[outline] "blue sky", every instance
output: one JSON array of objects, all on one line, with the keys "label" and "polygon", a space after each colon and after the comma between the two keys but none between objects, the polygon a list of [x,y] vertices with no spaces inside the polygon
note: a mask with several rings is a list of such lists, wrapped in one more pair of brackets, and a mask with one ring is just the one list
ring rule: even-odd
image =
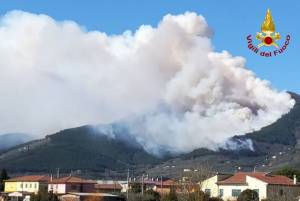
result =
[{"label": "blue sky", "polygon": [[[0,14],[2,15],[11,10],[21,10],[36,13],[41,13],[46,14],[57,20],[72,20],[83,26],[88,30],[97,30],[111,34],[119,34],[129,29],[134,30],[143,24],[149,24],[156,26],[163,16],[167,14],[178,14],[187,11],[193,11],[204,16],[210,26],[214,31],[213,42],[216,51],[226,50],[236,56],[244,56],[247,60],[247,67],[256,73],[258,77],[269,80],[273,86],[281,90],[288,90],[300,93],[300,64],[299,60],[300,44],[300,29],[299,25],[300,13],[300,1],[290,1],[268,0],[246,1],[230,0],[226,1],[214,0],[163,0],[159,1],[151,0],[85,0],[42,0],[2,0],[0,8]],[[265,58],[254,54],[247,49],[247,45],[246,36],[260,31],[260,26],[264,18],[267,8],[270,8],[276,25],[276,29],[283,37],[289,33],[291,36],[291,42],[284,54],[277,57]],[[279,44],[283,43],[285,39],[282,39]]]}]

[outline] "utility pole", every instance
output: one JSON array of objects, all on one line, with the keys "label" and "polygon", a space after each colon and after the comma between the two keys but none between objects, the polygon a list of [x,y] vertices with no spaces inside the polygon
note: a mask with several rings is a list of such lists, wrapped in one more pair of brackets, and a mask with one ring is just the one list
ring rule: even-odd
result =
[{"label": "utility pole", "polygon": [[128,201],[129,195],[129,169],[128,167],[127,176],[127,187],[126,191],[127,195],[127,201]]},{"label": "utility pole", "polygon": [[142,197],[144,194],[144,173],[142,176],[142,184],[141,188],[142,192]]}]

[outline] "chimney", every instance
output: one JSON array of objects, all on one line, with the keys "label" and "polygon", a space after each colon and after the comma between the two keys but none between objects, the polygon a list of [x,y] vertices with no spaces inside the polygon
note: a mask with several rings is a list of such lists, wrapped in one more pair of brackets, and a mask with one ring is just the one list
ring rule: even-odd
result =
[{"label": "chimney", "polygon": [[297,178],[295,174],[293,177],[293,184],[295,184],[296,186],[297,182]]}]

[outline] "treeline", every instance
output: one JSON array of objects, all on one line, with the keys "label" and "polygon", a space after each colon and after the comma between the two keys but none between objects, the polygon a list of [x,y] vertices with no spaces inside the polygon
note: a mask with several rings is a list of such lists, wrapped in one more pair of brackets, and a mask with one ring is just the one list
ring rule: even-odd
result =
[{"label": "treeline", "polygon": [[209,197],[209,195],[199,190],[195,190],[194,192],[178,193],[177,194],[175,189],[171,189],[169,193],[164,195],[159,194],[159,193],[152,190],[145,191],[144,194],[131,192],[128,197],[128,201],[224,201],[220,198],[214,197]]},{"label": "treeline", "polygon": [[9,179],[8,173],[7,173],[6,169],[2,169],[0,173],[0,192],[3,192],[4,190],[4,181],[8,179]]}]

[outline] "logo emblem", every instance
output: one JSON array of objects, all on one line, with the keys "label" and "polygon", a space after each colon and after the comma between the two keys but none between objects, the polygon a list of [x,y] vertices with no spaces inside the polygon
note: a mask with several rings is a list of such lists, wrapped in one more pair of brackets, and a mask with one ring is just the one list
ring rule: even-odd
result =
[{"label": "logo emblem", "polygon": [[263,46],[273,46],[277,48],[278,48],[278,45],[276,43],[277,40],[280,40],[281,37],[280,34],[275,32],[275,25],[271,14],[270,9],[268,9],[266,14],[265,19],[262,25],[261,26],[261,32],[259,32],[256,34],[256,38],[262,42],[258,45],[258,49],[259,48]]},{"label": "logo emblem", "polygon": [[[267,57],[278,56],[278,55],[283,53],[286,49],[289,44],[290,40],[290,35],[286,35],[284,44],[280,47],[278,44],[281,38],[281,36],[275,29],[275,24],[272,17],[270,9],[267,9],[267,12],[264,20],[261,26],[261,32],[257,32],[256,34],[256,38],[258,41],[258,45],[253,45],[252,35],[247,35],[248,47],[249,49],[256,54],[258,54],[261,56]],[[268,48],[272,48],[273,46],[273,51],[269,51],[271,50]]]}]

